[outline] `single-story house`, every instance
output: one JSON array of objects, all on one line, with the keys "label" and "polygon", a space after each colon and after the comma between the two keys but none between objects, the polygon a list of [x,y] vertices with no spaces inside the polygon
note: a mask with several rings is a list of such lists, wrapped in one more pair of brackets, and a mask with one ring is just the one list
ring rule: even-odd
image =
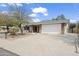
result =
[{"label": "single-story house", "polygon": [[58,34],[62,33],[61,34],[67,33],[68,26],[69,22],[69,20],[49,20],[47,21],[35,22],[29,23],[29,24],[25,26],[26,30],[30,31],[28,32],[41,33],[51,33],[52,34],[53,33]]},{"label": "single-story house", "polygon": [[68,28],[69,20],[64,17],[64,15],[61,15],[59,16],[55,19],[42,21],[40,22],[32,22],[25,26],[25,29],[29,31],[30,32],[43,33],[51,33],[60,34],[61,33],[62,34],[67,33]]}]

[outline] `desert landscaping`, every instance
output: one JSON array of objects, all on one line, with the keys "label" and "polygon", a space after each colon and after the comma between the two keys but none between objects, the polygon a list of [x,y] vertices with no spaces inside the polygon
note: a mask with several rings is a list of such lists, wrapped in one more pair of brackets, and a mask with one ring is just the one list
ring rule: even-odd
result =
[{"label": "desert landscaping", "polygon": [[56,34],[47,34],[33,33],[27,33],[27,34],[22,36],[21,34],[21,36],[9,37],[8,38],[8,39],[3,38],[5,37],[0,38],[0,47],[12,52],[18,55],[23,56],[58,56],[56,55],[61,56],[61,55],[64,56],[73,56],[71,55],[75,56],[78,56],[79,54],[77,53],[75,53],[75,48],[74,44],[75,38],[77,38],[75,34],[70,35],[72,34],[56,35],[58,34],[54,35]]},{"label": "desert landscaping", "polygon": [[[44,4],[39,3],[35,4],[37,3],[30,4],[22,3],[17,4],[19,3],[0,3],[0,56],[79,56],[79,50],[78,52],[79,48],[79,19],[77,15],[79,15],[79,14],[76,14],[77,12],[74,7],[75,6],[77,6],[73,4],[75,3],[71,4],[70,3],[68,4],[56,4],[50,3],[50,4],[48,3]],[[79,5],[78,3],[77,5]],[[78,8],[77,10],[79,10]]]}]

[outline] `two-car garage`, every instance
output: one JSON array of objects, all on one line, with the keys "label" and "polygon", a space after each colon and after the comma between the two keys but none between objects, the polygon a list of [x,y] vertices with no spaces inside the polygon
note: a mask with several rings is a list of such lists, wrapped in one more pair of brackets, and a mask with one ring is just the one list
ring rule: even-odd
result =
[{"label": "two-car garage", "polygon": [[41,33],[53,33],[57,34],[61,32],[61,24],[43,24],[41,29]]}]

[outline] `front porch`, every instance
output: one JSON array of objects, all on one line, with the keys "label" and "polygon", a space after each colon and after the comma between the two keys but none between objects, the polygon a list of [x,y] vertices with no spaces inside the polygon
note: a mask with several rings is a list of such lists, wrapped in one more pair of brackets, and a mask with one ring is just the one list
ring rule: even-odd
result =
[{"label": "front porch", "polygon": [[41,25],[26,25],[24,28],[25,31],[26,29],[26,32],[30,32],[33,33],[31,32],[36,33],[40,33],[41,31]]}]

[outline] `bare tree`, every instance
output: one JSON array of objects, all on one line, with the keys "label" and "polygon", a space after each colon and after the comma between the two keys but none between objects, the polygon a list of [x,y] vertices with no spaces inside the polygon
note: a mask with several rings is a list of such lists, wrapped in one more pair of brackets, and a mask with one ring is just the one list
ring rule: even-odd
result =
[{"label": "bare tree", "polygon": [[75,32],[77,34],[77,38],[75,40],[75,45],[76,53],[78,53],[79,41],[79,22],[77,22]]},{"label": "bare tree", "polygon": [[28,15],[27,9],[26,11],[23,7],[16,6],[18,5],[16,4],[14,4],[10,6],[10,11],[11,9],[10,13],[11,12],[13,18],[17,20],[18,20],[18,26],[20,29],[22,35],[23,33],[22,25],[24,22],[28,23],[28,18],[30,20],[31,19]]}]

